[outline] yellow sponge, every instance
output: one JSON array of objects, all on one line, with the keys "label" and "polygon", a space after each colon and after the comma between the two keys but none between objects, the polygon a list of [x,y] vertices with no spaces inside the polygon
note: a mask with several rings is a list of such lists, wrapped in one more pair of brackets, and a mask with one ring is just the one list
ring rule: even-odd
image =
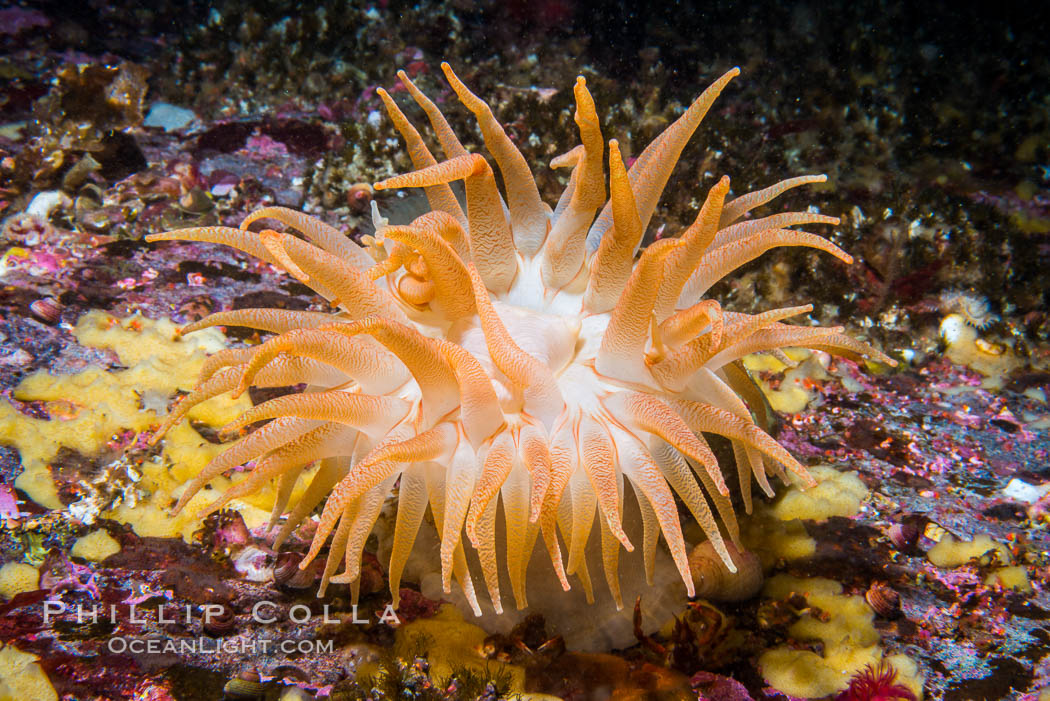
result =
[{"label": "yellow sponge", "polygon": [[926,553],[930,562],[939,568],[953,568],[964,564],[975,558],[980,558],[993,552],[997,553],[1001,563],[1008,563],[1012,561],[1010,553],[1006,546],[993,540],[987,535],[979,535],[970,541],[957,541],[950,535],[946,535]]},{"label": "yellow sponge", "polygon": [[120,551],[120,545],[104,530],[98,529],[78,539],[74,544],[70,555],[94,562],[99,562]]},{"label": "yellow sponge", "polygon": [[827,466],[816,466],[808,469],[810,473],[818,483],[815,487],[804,489],[792,486],[777,502],[772,509],[773,514],[781,520],[802,519],[822,521],[833,516],[850,517],[858,514],[862,503],[867,497],[869,490],[854,472],[843,473]]},{"label": "yellow sponge", "polygon": [[[847,687],[852,676],[869,665],[875,665],[883,658],[879,634],[873,625],[874,613],[861,596],[844,596],[840,583],[821,578],[804,579],[781,574],[770,579],[765,588],[764,596],[783,601],[793,594],[803,594],[810,608],[820,610],[819,619],[812,610],[805,613],[787,630],[791,638],[802,641],[818,641],[822,643],[823,655],[785,645],[769,650],[760,656],[758,664],[763,677],[776,689],[793,697],[820,698],[838,693]],[[898,679],[921,698],[922,679],[915,664],[905,656],[896,655],[885,659],[898,671]]]},{"label": "yellow sponge", "polygon": [[38,658],[31,654],[20,651],[12,645],[4,645],[0,650],[0,701],[57,701],[58,696],[46,675],[38,664]]},{"label": "yellow sponge", "polygon": [[36,567],[23,563],[9,562],[0,567],[0,597],[9,599],[22,592],[38,590],[39,585],[39,573]]},{"label": "yellow sponge", "polygon": [[413,621],[398,628],[395,645],[395,653],[402,658],[413,654],[413,647],[421,635],[427,642],[425,649],[430,667],[430,677],[435,680],[447,679],[455,669],[468,668],[482,673],[500,671],[510,674],[512,692],[521,693],[524,689],[525,671],[522,667],[489,660],[483,654],[482,646],[488,634],[484,629],[466,621],[458,609],[449,604],[443,604],[434,616]]},{"label": "yellow sponge", "polygon": [[[7,403],[0,403],[0,442],[18,448],[24,469],[15,482],[35,501],[48,508],[62,508],[48,467],[63,446],[87,456],[96,455],[125,430],[141,432],[158,423],[175,391],[192,389],[206,356],[225,347],[225,337],[214,327],[182,337],[177,335],[177,327],[168,319],[152,320],[136,315],[121,320],[98,310],[82,315],[74,332],[80,345],[113,350],[127,369],[110,371],[93,367],[72,375],[56,376],[40,371],[25,378],[13,391],[18,400],[46,402],[52,420],[24,416]],[[142,475],[134,485],[135,494],[103,515],[129,525],[141,536],[190,537],[199,526],[196,513],[219,494],[205,489],[176,517],[168,512],[186,482],[195,475],[213,458],[230,446],[211,444],[184,420],[167,433],[161,458],[132,467]],[[193,407],[188,418],[212,427],[222,427],[252,406],[246,394],[234,401],[224,394]],[[229,505],[239,510],[250,528],[265,522],[274,500],[274,488],[269,487]],[[236,474],[232,480],[218,476],[211,484],[221,490],[239,478]],[[311,474],[308,470],[296,490],[301,490]]]},{"label": "yellow sponge", "polygon": [[1026,571],[1024,567],[1015,565],[996,569],[987,576],[984,582],[985,586],[999,586],[1005,589],[1012,589],[1021,592],[1030,592],[1033,590]]}]

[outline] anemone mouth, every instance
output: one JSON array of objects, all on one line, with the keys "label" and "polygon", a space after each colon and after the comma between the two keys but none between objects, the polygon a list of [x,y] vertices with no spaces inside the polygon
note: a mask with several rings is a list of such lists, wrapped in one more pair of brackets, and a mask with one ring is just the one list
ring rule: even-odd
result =
[{"label": "anemone mouth", "polygon": [[[184,328],[185,333],[216,325],[241,325],[274,334],[255,348],[226,350],[208,358],[197,386],[172,412],[153,437],[156,442],[196,404],[224,392],[305,383],[307,390],[256,405],[228,429],[268,421],[216,458],[189,483],[175,508],[198,504],[199,490],[220,473],[255,459],[255,467],[203,511],[212,511],[275,480],[278,488],[270,525],[278,548],[320,506],[321,514],[303,569],[328,546],[320,593],[332,582],[347,582],[357,602],[362,551],[388,497],[397,489],[398,505],[387,565],[395,607],[406,561],[428,511],[439,536],[438,555],[444,592],[456,581],[475,612],[481,614],[469,566],[480,569],[494,609],[502,612],[499,571],[507,572],[516,606],[526,607],[525,576],[535,544],[542,539],[555,578],[566,591],[576,581],[593,601],[593,586],[585,552],[596,530],[607,589],[622,609],[618,564],[621,549],[641,551],[649,580],[661,535],[689,595],[694,589],[679,512],[688,510],[728,570],[736,570],[728,546],[739,546],[739,530],[725,477],[704,435],[720,434],[732,444],[741,499],[750,512],[752,480],[770,495],[769,475],[810,483],[806,469],[757,425],[753,415],[767,411],[740,358],[801,345],[894,365],[887,356],[833,328],[789,325],[784,321],[812,309],[805,305],[748,316],[726,310],[702,295],[720,278],[775,246],[808,246],[850,262],[851,257],[825,238],[791,227],[837,224],[836,218],[808,211],[744,217],[789,189],[827,179],[804,175],[731,199],[728,177],[712,186],[693,224],[674,238],[662,239],[635,255],[674,165],[715,98],[739,72],[735,67],[714,83],[626,169],[616,140],[604,141],[592,98],[581,76],[574,87],[580,145],[551,164],[572,169],[567,189],[553,209],[543,202],[525,160],[483,101],[444,63],[441,67],[462,104],[474,114],[504,184],[501,191],[486,157],[465,150],[440,111],[401,71],[397,76],[430,123],[446,157],[440,163],[388,93],[379,89],[389,115],[405,141],[416,170],[375,183],[375,189],[422,187],[432,210],[406,225],[389,225],[374,208],[377,233],[367,250],[315,217],[273,206],[249,214],[240,228],[204,227],[151,235],[147,239],[205,241],[233,246],[283,269],[330,301],[333,314],[256,308],[219,312]],[[624,528],[624,496],[629,485],[638,506],[642,538],[628,538]],[[263,219],[273,220],[303,236],[248,228]],[[449,186],[458,180],[466,186],[465,210]]]}]

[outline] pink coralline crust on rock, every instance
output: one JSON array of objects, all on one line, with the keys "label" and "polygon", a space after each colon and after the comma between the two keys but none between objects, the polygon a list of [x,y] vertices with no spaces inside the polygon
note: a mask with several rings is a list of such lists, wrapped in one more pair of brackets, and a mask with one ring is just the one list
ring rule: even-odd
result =
[{"label": "pink coralline crust on rock", "polygon": [[695,674],[690,681],[690,685],[696,693],[700,701],[753,701],[752,697],[741,683],[728,677],[705,671],[701,671]]},{"label": "pink coralline crust on rock", "polygon": [[824,456],[824,451],[810,443],[803,435],[798,432],[794,426],[786,426],[777,437],[779,442],[793,454],[800,458],[819,457]]},{"label": "pink coralline crust on rock", "polygon": [[101,597],[95,571],[89,566],[78,564],[70,560],[63,553],[58,556],[50,558],[45,564],[45,568],[40,580],[40,588],[49,590],[51,599],[58,599],[66,592],[87,592],[92,599],[98,601]]},{"label": "pink coralline crust on rock", "polygon": [[277,156],[282,156],[288,154],[288,149],[285,144],[275,140],[268,136],[263,134],[257,134],[249,137],[243,150],[248,152],[249,155],[257,157],[266,158]]},{"label": "pink coralline crust on rock", "polygon": [[398,616],[402,623],[407,623],[420,618],[427,618],[432,616],[436,613],[442,602],[438,600],[430,599],[414,589],[403,587],[399,590],[400,600],[398,608]]}]

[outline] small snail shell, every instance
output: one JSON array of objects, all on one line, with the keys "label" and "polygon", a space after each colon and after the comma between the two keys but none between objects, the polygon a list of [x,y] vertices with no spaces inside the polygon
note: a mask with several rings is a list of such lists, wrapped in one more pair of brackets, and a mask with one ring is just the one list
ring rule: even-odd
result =
[{"label": "small snail shell", "polygon": [[1004,354],[1007,348],[1002,344],[987,341],[981,338],[977,338],[974,343],[978,350],[986,354],[994,356],[999,356]]},{"label": "small snail shell", "polygon": [[278,555],[274,568],[274,581],[280,587],[290,589],[303,589],[313,586],[318,569],[313,564],[305,569],[300,569],[299,565],[303,559],[302,553],[293,552],[283,552]]},{"label": "small snail shell", "polygon": [[30,304],[30,313],[39,320],[49,324],[55,324],[59,319],[64,306],[58,300],[52,297],[47,297],[36,300]]},{"label": "small snail shell", "polygon": [[267,685],[261,681],[259,673],[254,670],[246,670],[229,680],[223,688],[224,698],[233,700],[262,699],[266,693]]},{"label": "small snail shell", "polygon": [[887,532],[889,539],[897,550],[905,554],[914,554],[921,534],[921,528],[914,523],[904,522],[891,524]]},{"label": "small snail shell", "polygon": [[757,595],[763,583],[763,573],[761,564],[757,556],[749,551],[741,551],[730,542],[726,542],[726,547],[738,571],[731,574],[709,541],[705,541],[694,547],[689,556],[689,564],[696,590],[696,597],[714,601],[729,602],[744,601]]},{"label": "small snail shell", "polygon": [[865,594],[865,599],[875,612],[879,615],[886,618],[891,619],[898,617],[901,613],[900,598],[899,594],[887,584],[880,582],[874,582]]},{"label": "small snail shell", "polygon": [[214,637],[223,637],[235,631],[237,627],[236,616],[235,611],[227,604],[221,603],[222,610],[217,615],[213,614],[204,621],[202,628],[207,635]]},{"label": "small snail shell", "polygon": [[359,214],[363,214],[367,212],[374,195],[373,189],[371,185],[367,183],[356,183],[349,187],[346,194],[347,202],[351,209]]}]

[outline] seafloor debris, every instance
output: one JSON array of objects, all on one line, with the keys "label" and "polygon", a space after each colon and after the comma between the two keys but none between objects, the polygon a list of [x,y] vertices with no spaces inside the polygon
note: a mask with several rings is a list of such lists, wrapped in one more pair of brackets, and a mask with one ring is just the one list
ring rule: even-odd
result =
[{"label": "seafloor debris", "polygon": [[34,119],[30,140],[14,159],[10,184],[19,189],[48,187],[60,182],[67,189],[73,191],[86,181],[95,170],[110,181],[132,174],[146,165],[134,138],[125,129],[142,123],[148,73],[145,68],[128,62],[113,66],[68,64],[56,72],[54,89],[34,105]]}]

